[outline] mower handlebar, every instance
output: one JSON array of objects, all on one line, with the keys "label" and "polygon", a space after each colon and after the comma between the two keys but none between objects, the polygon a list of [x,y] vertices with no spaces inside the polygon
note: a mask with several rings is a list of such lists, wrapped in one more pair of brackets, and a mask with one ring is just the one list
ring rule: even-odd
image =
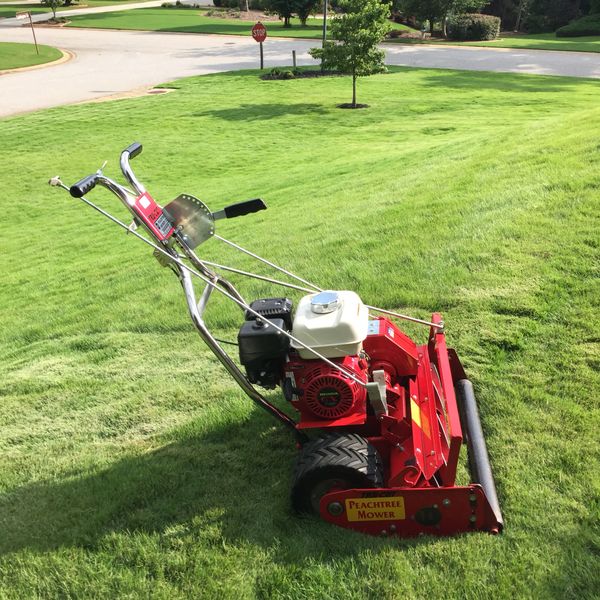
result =
[{"label": "mower handlebar", "polygon": [[131,144],[121,153],[123,154],[127,153],[129,156],[129,158],[134,158],[139,155],[142,151],[143,147],[141,143],[139,142],[135,142]]},{"label": "mower handlebar", "polygon": [[72,197],[76,198],[80,198],[93,189],[96,185],[98,177],[98,174],[94,173],[96,174],[89,175],[83,178],[79,181],[74,184],[70,187],[69,191]]},{"label": "mower handlebar", "polygon": [[130,158],[134,158],[142,152],[142,144],[138,142],[134,142],[128,146],[125,150],[122,151],[120,158],[120,167],[123,174],[129,183],[138,195],[141,195],[145,193],[146,189],[136,177],[131,168],[129,162]]}]

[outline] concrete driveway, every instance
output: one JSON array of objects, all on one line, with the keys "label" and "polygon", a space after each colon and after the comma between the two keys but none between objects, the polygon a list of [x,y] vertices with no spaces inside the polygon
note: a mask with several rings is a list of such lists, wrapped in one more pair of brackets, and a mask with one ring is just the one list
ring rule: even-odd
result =
[{"label": "concrete driveway", "polygon": [[[258,67],[258,45],[249,37],[104,30],[52,28],[37,28],[38,42],[68,50],[74,54],[74,58],[66,63],[37,69],[0,75],[0,117],[107,96],[112,96],[188,76],[238,69]],[[554,52],[455,47],[396,45],[387,44],[385,48],[389,64],[417,67],[445,68],[600,78],[600,53]],[[265,44],[265,63],[268,68],[277,65],[291,65],[291,50],[297,50],[299,64],[305,65],[314,62],[306,52],[319,41],[280,39],[270,38]],[[4,24],[0,28],[0,41],[31,42],[31,30]]]}]

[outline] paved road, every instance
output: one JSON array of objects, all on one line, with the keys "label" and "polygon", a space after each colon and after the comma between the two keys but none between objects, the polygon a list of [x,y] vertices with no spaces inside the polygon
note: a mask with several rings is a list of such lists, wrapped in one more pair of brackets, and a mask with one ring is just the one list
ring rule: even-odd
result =
[{"label": "paved road", "polygon": [[[69,50],[75,54],[75,58],[63,64],[27,71],[0,75],[0,117],[70,103],[118,94],[187,76],[258,66],[258,46],[250,37],[178,34],[126,31],[38,28],[38,42]],[[501,71],[600,78],[600,53],[548,52],[529,50],[505,50],[432,46],[386,45],[387,60],[390,64],[424,67]],[[265,45],[265,61],[267,67],[290,64],[292,48],[297,51],[299,65],[313,62],[306,52],[316,41],[271,39]],[[31,32],[26,27],[0,27],[0,41],[30,41]]]},{"label": "paved road", "polygon": [[[62,10],[57,13],[57,17],[66,17],[93,13],[97,13],[121,11],[142,8],[148,8],[161,6],[166,1],[170,1],[174,4],[174,0],[152,0],[145,2],[140,2],[122,3],[118,5],[94,7],[77,8]],[[22,22],[14,18],[5,18],[0,20],[0,27],[7,27],[20,26]],[[32,15],[32,19],[34,23],[47,20],[52,17],[52,11]],[[184,4],[192,3],[204,6],[213,6],[212,0],[179,0]],[[18,4],[39,4],[41,0],[16,0]]]}]

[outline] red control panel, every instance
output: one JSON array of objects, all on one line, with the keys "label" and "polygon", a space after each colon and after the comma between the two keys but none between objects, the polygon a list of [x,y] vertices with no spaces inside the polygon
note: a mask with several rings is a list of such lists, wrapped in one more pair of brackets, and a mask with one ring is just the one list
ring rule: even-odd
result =
[{"label": "red control panel", "polygon": [[164,214],[161,208],[147,192],[138,197],[133,208],[137,216],[159,241],[163,241],[169,238],[173,232],[174,228]]}]

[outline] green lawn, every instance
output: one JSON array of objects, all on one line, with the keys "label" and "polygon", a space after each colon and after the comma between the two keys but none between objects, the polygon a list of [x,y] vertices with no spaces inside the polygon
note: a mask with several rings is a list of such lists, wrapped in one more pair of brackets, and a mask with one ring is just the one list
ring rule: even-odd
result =
[{"label": "green lawn", "polygon": [[[15,3],[0,3],[0,18],[11,18],[15,17],[16,12],[28,11],[34,14],[49,12],[49,9],[40,5],[23,4]],[[29,24],[29,20],[24,20],[23,24]]]},{"label": "green lawn", "polygon": [[56,48],[43,45],[38,46],[39,52],[39,56],[36,52],[35,44],[0,42],[0,70],[11,69],[41,64],[57,60],[62,56],[62,52]]},{"label": "green lawn", "polygon": [[[77,16],[72,18],[70,26],[75,27],[105,28],[112,29],[137,29],[141,30],[240,35],[250,35],[250,31],[255,22],[236,19],[227,19],[205,16],[206,10],[200,10],[164,8],[159,7],[118,12]],[[322,34],[322,19],[309,18],[306,27],[302,27],[298,19],[292,19],[292,28],[284,28],[281,21],[265,22],[269,37],[279,37],[320,38]],[[393,24],[396,29],[408,29],[403,25]]]},{"label": "green lawn", "polygon": [[[372,106],[361,111],[340,111],[335,104],[351,99],[349,78],[260,81],[255,71],[184,79],[171,94],[72,106],[0,120],[1,157],[0,194],[5,233],[0,240],[3,266],[0,294],[0,598],[260,598],[377,599],[597,599],[599,535],[599,266],[600,111],[598,81],[442,70],[394,69],[394,73],[359,80],[359,100]],[[270,210],[219,224],[218,232],[331,289],[355,288],[367,302],[427,317],[434,308],[444,312],[450,346],[456,347],[474,383],[506,521],[504,535],[472,534],[454,538],[405,540],[370,538],[291,514],[288,496],[295,453],[292,437],[244,397],[203,345],[189,322],[178,280],[152,258],[151,251],[63,192],[45,185],[57,173],[69,184],[109,161],[106,174],[118,176],[118,152],[135,139],[144,143],[144,153],[134,161],[138,176],[162,204],[184,191],[197,195],[215,209],[237,200],[263,196]],[[217,297],[207,319],[218,336],[234,340],[242,315]],[[254,263],[214,240],[200,247],[200,256],[250,269]],[[126,211],[103,189],[88,196],[125,219]],[[258,282],[241,288],[249,299],[279,292]],[[427,331],[408,327],[408,331],[425,341]]]},{"label": "green lawn", "polygon": [[458,42],[452,41],[448,42],[441,40],[427,40],[423,42],[417,39],[404,39],[398,38],[391,40],[385,40],[394,43],[429,43],[474,46],[506,48],[569,51],[594,52],[600,52],[600,36],[577,37],[571,38],[557,38],[553,32],[548,34],[530,34],[505,36],[493,41],[467,42]]}]

